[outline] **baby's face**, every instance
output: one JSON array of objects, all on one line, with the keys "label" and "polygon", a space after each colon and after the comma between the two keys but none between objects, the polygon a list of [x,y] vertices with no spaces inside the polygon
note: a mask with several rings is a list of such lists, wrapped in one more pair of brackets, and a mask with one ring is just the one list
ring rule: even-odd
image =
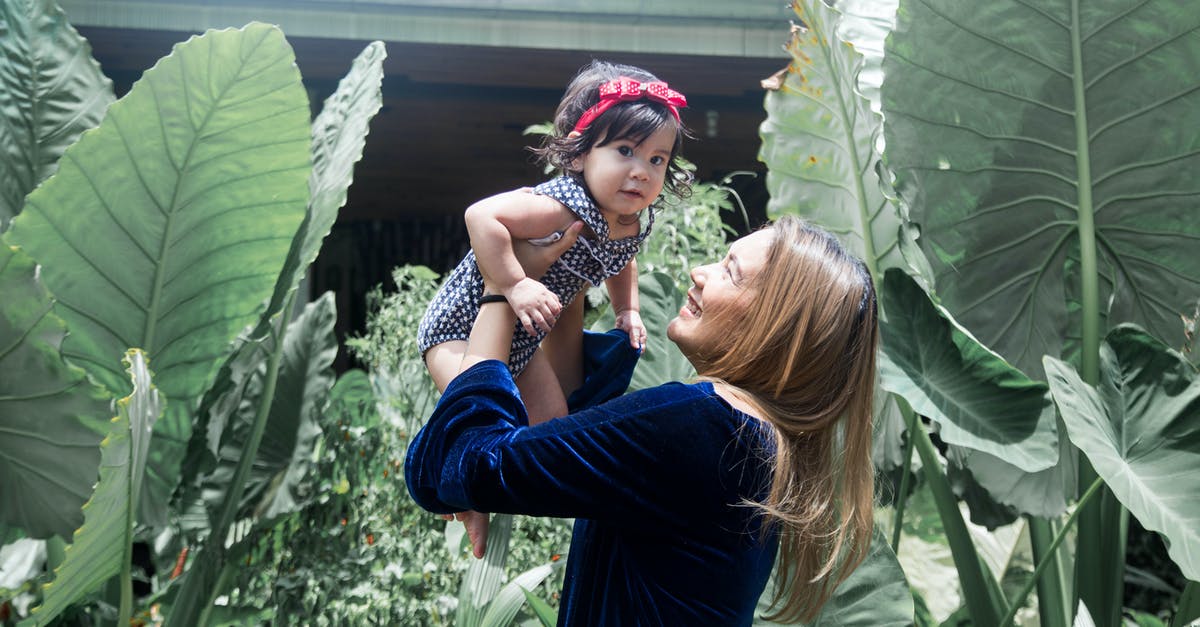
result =
[{"label": "baby's face", "polygon": [[578,161],[585,183],[602,212],[609,217],[615,217],[636,215],[650,205],[662,191],[675,141],[676,129],[670,125],[665,125],[639,143],[630,138],[615,140],[603,145],[594,146]]}]

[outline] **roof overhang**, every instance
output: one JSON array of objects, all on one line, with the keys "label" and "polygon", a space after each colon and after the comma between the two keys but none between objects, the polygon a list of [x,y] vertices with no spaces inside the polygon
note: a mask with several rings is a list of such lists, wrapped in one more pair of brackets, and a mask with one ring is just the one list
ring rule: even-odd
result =
[{"label": "roof overhang", "polygon": [[790,10],[783,1],[677,0],[400,0],[58,0],[73,25],[192,32],[213,28],[237,27],[251,21],[274,23],[290,36],[461,45],[740,57],[787,57],[783,47]]}]

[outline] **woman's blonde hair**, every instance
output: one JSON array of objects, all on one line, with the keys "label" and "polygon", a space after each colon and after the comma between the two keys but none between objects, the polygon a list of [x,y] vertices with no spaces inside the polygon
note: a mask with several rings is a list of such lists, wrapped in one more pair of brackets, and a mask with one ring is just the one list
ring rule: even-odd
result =
[{"label": "woman's blonde hair", "polygon": [[780,217],[770,228],[775,233],[764,265],[747,287],[747,308],[713,313],[726,319],[715,321],[717,328],[728,329],[700,367],[702,377],[728,386],[761,411],[760,415],[774,427],[776,442],[772,481],[767,499],[752,505],[763,510],[768,528],[779,529],[780,547],[772,620],[811,621],[834,590],[866,556],[872,532],[873,467],[871,461],[872,404],[876,374],[877,306],[871,277],[863,262],[847,252],[831,234],[791,216]]}]

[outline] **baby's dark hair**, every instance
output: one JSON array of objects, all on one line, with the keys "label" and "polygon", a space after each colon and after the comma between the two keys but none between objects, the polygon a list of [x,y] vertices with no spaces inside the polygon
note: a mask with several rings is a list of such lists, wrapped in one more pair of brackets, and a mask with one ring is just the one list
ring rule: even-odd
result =
[{"label": "baby's dark hair", "polygon": [[553,132],[545,137],[540,147],[531,147],[539,163],[548,164],[562,173],[578,175],[572,164],[594,147],[625,139],[639,143],[664,126],[674,127],[676,131],[663,187],[680,198],[690,195],[691,173],[683,168],[677,160],[684,138],[694,138],[693,134],[677,119],[666,104],[645,98],[622,102],[610,108],[599,116],[576,136],[570,136],[581,116],[599,101],[599,86],[611,80],[625,76],[641,82],[652,82],[660,80],[645,70],[633,66],[594,60],[580,71],[568,85],[555,115]]}]

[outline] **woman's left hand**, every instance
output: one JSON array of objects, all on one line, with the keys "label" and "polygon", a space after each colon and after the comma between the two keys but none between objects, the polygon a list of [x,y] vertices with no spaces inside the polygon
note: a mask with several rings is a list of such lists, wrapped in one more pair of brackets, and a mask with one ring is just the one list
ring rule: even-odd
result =
[{"label": "woman's left hand", "polygon": [[558,240],[548,245],[542,246],[536,246],[524,240],[513,240],[513,251],[527,277],[540,279],[557,259],[575,244],[584,224],[582,221],[577,220],[564,230],[562,237]]}]

